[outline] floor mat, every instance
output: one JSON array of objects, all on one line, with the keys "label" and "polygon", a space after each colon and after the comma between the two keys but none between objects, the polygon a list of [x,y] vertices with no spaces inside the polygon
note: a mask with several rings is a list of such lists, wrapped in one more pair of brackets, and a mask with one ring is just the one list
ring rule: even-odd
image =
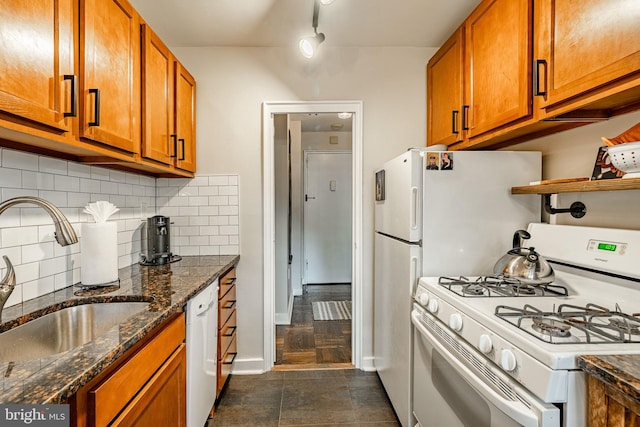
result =
[{"label": "floor mat", "polygon": [[324,301],[322,302],[312,302],[313,319],[322,321],[327,320],[351,320],[351,301]]}]

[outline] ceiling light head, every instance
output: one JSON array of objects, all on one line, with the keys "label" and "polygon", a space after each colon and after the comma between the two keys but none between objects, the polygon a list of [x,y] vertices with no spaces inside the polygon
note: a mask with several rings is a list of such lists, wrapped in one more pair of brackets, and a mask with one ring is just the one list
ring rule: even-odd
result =
[{"label": "ceiling light head", "polygon": [[332,3],[333,3],[334,0],[320,0],[320,3],[323,5],[328,5]]},{"label": "ceiling light head", "polygon": [[342,113],[338,113],[338,118],[345,120],[348,119],[352,117],[352,113],[348,112],[340,112]]},{"label": "ceiling light head", "polygon": [[313,36],[306,37],[300,40],[299,44],[299,48],[301,53],[304,57],[309,59],[313,57],[315,54],[319,45],[325,40],[325,35],[322,33],[317,33]]}]

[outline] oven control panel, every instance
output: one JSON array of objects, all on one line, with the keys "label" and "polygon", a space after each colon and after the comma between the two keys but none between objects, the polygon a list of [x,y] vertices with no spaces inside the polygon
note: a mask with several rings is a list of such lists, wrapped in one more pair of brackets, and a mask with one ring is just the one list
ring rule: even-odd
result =
[{"label": "oven control panel", "polygon": [[621,256],[625,254],[627,250],[628,244],[619,242],[610,242],[592,239],[590,239],[587,246],[587,251],[606,254],[616,254]]}]

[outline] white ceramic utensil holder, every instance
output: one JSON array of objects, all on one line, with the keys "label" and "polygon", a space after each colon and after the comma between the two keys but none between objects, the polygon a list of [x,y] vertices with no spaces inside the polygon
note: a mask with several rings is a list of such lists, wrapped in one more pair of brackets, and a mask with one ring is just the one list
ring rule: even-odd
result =
[{"label": "white ceramic utensil holder", "polygon": [[81,264],[80,277],[82,286],[95,286],[106,285],[118,279],[117,231],[117,224],[114,222],[106,222],[102,223],[82,223],[81,228]]}]

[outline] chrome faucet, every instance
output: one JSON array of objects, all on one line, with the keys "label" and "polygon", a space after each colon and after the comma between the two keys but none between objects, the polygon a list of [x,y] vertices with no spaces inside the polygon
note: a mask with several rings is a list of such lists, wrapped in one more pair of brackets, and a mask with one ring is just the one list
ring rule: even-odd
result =
[{"label": "chrome faucet", "polygon": [[[55,228],[55,240],[62,246],[66,246],[72,244],[77,243],[78,239],[74,229],[62,212],[51,203],[41,198],[29,196],[22,196],[7,200],[4,202],[0,203],[0,215],[6,210],[11,207],[18,204],[27,203],[34,204],[44,209],[53,220]],[[16,279],[14,269],[7,255],[3,257],[7,270],[5,275],[0,282],[0,317],[4,305],[12,292],[16,284]]]}]

